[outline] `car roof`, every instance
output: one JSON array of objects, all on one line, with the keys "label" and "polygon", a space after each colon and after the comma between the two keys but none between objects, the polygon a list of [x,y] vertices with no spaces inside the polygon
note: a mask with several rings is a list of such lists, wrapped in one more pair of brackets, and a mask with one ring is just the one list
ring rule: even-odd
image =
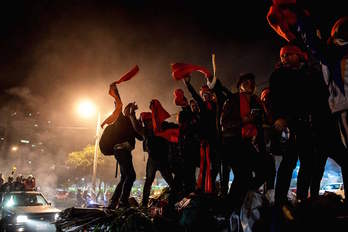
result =
[{"label": "car roof", "polygon": [[10,192],[5,193],[8,194],[18,194],[22,193],[37,194],[43,194],[41,192],[33,191],[12,191]]}]

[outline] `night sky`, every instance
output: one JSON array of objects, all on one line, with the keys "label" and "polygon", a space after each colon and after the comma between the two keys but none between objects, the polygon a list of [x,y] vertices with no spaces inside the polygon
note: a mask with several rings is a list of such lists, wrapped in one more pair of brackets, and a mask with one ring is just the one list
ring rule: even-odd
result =
[{"label": "night sky", "polygon": [[[42,0],[7,0],[0,3],[0,114],[20,102],[21,111],[39,112],[44,120],[50,120],[56,128],[89,127],[88,132],[59,130],[53,132],[61,136],[57,148],[61,154],[66,154],[73,149],[82,149],[85,145],[94,141],[96,118],[88,120],[82,119],[76,115],[76,104],[79,100],[87,98],[96,103],[104,120],[106,114],[114,110],[113,99],[107,94],[109,85],[136,64],[140,66],[140,72],[134,79],[118,86],[124,105],[131,101],[136,101],[139,107],[139,112],[148,110],[150,99],[157,98],[172,115],[180,110],[173,103],[173,89],[184,88],[183,84],[172,79],[170,72],[170,63],[179,62],[198,64],[212,69],[211,54],[216,53],[217,75],[225,85],[233,90],[239,74],[243,72],[253,72],[259,85],[258,90],[267,84],[267,80],[279,58],[279,49],[285,42],[267,25],[266,14],[272,1],[145,1],[105,1],[75,0],[66,1]],[[311,13],[325,37],[336,19],[347,13],[342,1],[335,0],[327,1],[300,1]],[[192,81],[197,90],[204,80],[199,74],[194,74]],[[144,170],[143,156],[139,155],[136,159],[142,164],[136,171]],[[43,134],[38,137],[55,142],[52,135]],[[5,119],[0,117],[2,125]],[[51,157],[58,157],[53,152]]]},{"label": "night sky", "polygon": [[[10,107],[16,101],[21,101],[21,108],[40,112],[46,120],[50,120],[60,126],[86,126],[94,128],[95,118],[90,121],[83,120],[76,115],[76,105],[79,100],[88,98],[97,105],[103,119],[105,115],[113,110],[113,99],[107,94],[109,85],[136,64],[140,66],[140,72],[134,79],[118,86],[124,105],[133,100],[137,102],[141,111],[147,111],[151,98],[158,98],[172,115],[179,110],[173,103],[173,89],[184,88],[183,83],[174,81],[170,74],[170,63],[175,62],[191,63],[205,66],[211,69],[211,54],[216,53],[217,75],[225,85],[233,90],[239,74],[243,72],[254,72],[259,86],[258,90],[266,85],[269,76],[278,60],[280,47],[285,43],[268,25],[265,16],[272,1],[230,1],[226,2],[208,1],[174,1],[169,3],[165,1],[95,1],[85,0],[55,1],[51,0],[33,1],[2,1],[0,17],[0,109]],[[327,2],[312,1],[300,1],[311,13],[325,37],[336,19],[345,13],[342,1],[335,0]],[[198,74],[194,74],[192,83],[198,88],[203,82],[203,78]]]},{"label": "night sky", "polygon": [[[170,76],[169,63],[174,62],[184,62],[198,64],[211,68],[211,54],[216,53],[217,74],[228,87],[233,87],[240,72],[255,72],[259,84],[265,82],[278,59],[279,48],[284,42],[271,30],[266,21],[265,16],[271,1],[228,1],[224,2],[210,1],[175,1],[171,2],[165,1],[93,1],[80,0],[60,1],[45,0],[41,1],[23,1],[13,0],[2,2],[0,18],[0,52],[1,104],[6,104],[7,100],[20,92],[22,87],[29,88],[30,97],[45,100],[37,103],[42,111],[62,110],[67,111],[74,99],[87,95],[99,104],[106,112],[112,105],[112,100],[106,96],[108,85],[135,64],[140,65],[140,72],[136,79],[119,87],[124,101],[131,100],[140,101],[139,105],[147,104],[153,97],[159,98],[171,111],[176,110],[172,103],[172,90],[177,87],[183,87],[181,83],[174,82]],[[343,1],[299,1],[311,11],[324,35],[335,20],[344,12]],[[200,77],[196,76],[197,86],[203,82]],[[111,104],[104,106],[108,100]]]}]

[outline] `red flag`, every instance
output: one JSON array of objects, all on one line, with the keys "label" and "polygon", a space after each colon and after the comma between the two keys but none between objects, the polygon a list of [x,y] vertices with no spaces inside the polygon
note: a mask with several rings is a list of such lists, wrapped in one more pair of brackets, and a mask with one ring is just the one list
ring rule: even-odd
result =
[{"label": "red flag", "polygon": [[122,76],[119,80],[114,83],[119,84],[122,82],[127,81],[131,79],[133,77],[138,73],[139,69],[138,65],[135,65],[132,69]]},{"label": "red flag", "polygon": [[196,71],[200,72],[205,75],[206,78],[208,78],[212,76],[211,72],[206,68],[201,66],[189,64],[179,63],[173,63],[175,64],[171,64],[172,74],[173,78],[176,80],[180,80],[184,78],[186,76],[190,74],[194,71]]},{"label": "red flag", "polygon": [[161,104],[157,99],[153,99],[151,102],[152,118],[153,127],[155,132],[161,130],[161,123],[170,117],[170,114],[163,108]]},{"label": "red flag", "polygon": [[[291,27],[297,23],[297,17],[298,19],[297,13],[286,7],[281,7],[278,2],[294,2],[296,1],[286,0],[281,1],[279,0],[274,2],[277,4],[272,5],[269,10],[267,14],[267,20],[272,29],[279,35],[285,39],[286,41],[290,42],[296,39],[296,37],[294,33],[291,28]],[[308,16],[310,15],[308,11],[307,10],[303,10],[304,15]]]},{"label": "red flag", "polygon": [[171,128],[164,130],[160,129],[163,122],[164,121],[170,117],[170,114],[163,108],[161,104],[157,99],[153,99],[151,102],[152,117],[153,129],[156,136],[159,136],[164,138],[170,142],[178,143],[179,132],[179,128]]},{"label": "red flag", "polygon": [[158,136],[162,137],[169,141],[170,142],[174,143],[178,143],[179,133],[179,128],[172,128],[168,129],[165,129],[167,130],[155,132],[155,135]]},{"label": "red flag", "polygon": [[[250,113],[250,105],[245,94],[241,93],[240,96],[240,117],[243,118],[249,115]],[[256,126],[252,123],[247,123],[242,126],[242,137],[245,138],[253,138],[251,137],[257,136],[257,130]]]},{"label": "red flag", "polygon": [[143,122],[148,120],[152,120],[152,113],[150,112],[142,112],[140,115],[140,117]]}]

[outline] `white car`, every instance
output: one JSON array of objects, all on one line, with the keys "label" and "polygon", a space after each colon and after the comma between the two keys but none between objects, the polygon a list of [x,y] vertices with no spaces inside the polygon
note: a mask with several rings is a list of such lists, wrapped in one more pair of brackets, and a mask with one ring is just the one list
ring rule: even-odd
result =
[{"label": "white car", "polygon": [[342,196],[340,197],[344,198],[344,192],[343,183],[334,183],[326,185],[320,189],[319,194],[322,195],[326,192],[330,192],[337,193],[335,194]]},{"label": "white car", "polygon": [[0,205],[0,231],[56,231],[55,226],[53,223],[58,219],[60,211],[52,206],[40,192],[32,191],[16,191],[14,192],[7,192],[2,194]]}]

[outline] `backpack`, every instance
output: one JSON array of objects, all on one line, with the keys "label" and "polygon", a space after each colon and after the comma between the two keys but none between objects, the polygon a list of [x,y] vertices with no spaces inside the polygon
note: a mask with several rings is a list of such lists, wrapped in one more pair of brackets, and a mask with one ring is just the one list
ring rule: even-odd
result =
[{"label": "backpack", "polygon": [[114,155],[114,146],[121,143],[128,142],[134,147],[135,143],[135,133],[130,120],[128,117],[126,117],[121,113],[118,118],[114,123],[107,126],[103,132],[99,142],[99,146],[102,153],[107,156]]}]

